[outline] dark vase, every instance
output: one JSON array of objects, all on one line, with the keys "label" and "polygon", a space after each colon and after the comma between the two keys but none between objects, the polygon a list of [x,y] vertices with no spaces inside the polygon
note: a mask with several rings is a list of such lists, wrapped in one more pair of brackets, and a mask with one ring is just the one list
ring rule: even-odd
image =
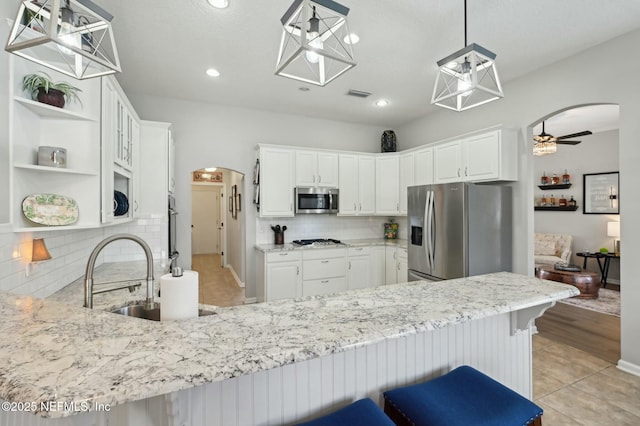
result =
[{"label": "dark vase", "polygon": [[48,92],[45,92],[44,88],[40,87],[38,90],[37,99],[39,102],[54,106],[59,108],[63,108],[65,104],[65,98],[64,93],[56,89],[50,88]]},{"label": "dark vase", "polygon": [[396,136],[393,130],[385,130],[382,135],[381,140],[381,152],[396,152]]}]

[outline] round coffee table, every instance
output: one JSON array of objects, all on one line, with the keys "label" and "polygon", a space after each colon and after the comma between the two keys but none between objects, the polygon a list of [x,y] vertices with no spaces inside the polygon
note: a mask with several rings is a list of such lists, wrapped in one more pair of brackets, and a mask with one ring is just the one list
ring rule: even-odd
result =
[{"label": "round coffee table", "polygon": [[599,274],[592,272],[584,271],[576,272],[555,270],[552,266],[538,266],[536,269],[536,277],[540,278],[572,285],[578,288],[581,293],[575,298],[593,299],[598,298],[598,294],[601,283]]}]

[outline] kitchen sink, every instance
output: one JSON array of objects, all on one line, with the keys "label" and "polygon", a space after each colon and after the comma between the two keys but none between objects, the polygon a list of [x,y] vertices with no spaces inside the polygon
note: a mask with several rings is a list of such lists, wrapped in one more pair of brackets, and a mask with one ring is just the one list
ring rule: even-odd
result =
[{"label": "kitchen sink", "polygon": [[[145,305],[131,305],[112,310],[111,312],[122,315],[145,319],[155,321],[160,321],[160,304],[154,304],[152,308],[147,309]],[[198,316],[204,316],[213,315],[217,312],[207,310],[199,309],[198,312]]]}]

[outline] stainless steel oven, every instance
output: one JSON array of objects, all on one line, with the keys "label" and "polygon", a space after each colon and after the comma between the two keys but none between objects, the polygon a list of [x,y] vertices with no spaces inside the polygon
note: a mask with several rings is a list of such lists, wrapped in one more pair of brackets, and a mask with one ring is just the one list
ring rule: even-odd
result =
[{"label": "stainless steel oven", "polygon": [[297,187],[295,189],[295,214],[329,214],[338,213],[338,197],[339,193],[338,189],[334,188]]},{"label": "stainless steel oven", "polygon": [[176,266],[177,259],[179,255],[176,244],[176,221],[178,213],[175,208],[175,197],[169,194],[168,199],[168,254],[170,262],[170,270],[172,270],[174,266]]}]

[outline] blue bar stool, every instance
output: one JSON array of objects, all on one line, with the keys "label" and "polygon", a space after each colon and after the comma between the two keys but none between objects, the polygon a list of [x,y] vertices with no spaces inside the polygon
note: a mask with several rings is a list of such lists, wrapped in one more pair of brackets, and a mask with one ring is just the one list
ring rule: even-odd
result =
[{"label": "blue bar stool", "polygon": [[391,390],[384,393],[385,402],[384,411],[397,425],[428,426],[521,426],[528,425],[541,426],[542,408],[507,387],[469,366],[461,366],[442,376],[427,382]]},{"label": "blue bar stool", "polygon": [[394,424],[376,404],[370,398],[366,398],[357,401],[339,410],[325,416],[299,425],[300,426],[395,426]]}]

